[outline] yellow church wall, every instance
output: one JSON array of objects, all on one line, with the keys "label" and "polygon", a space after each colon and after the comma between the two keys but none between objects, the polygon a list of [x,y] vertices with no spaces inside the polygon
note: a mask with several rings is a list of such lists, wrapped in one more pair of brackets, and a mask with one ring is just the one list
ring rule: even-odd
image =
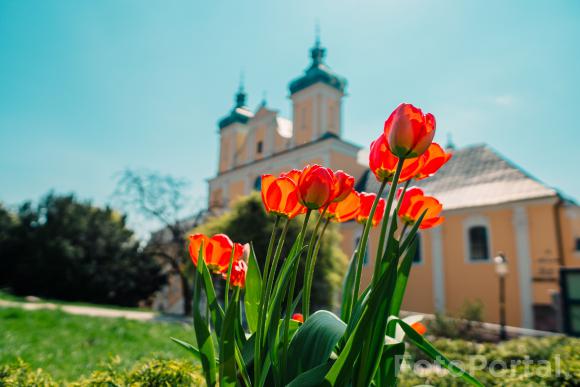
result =
[{"label": "yellow church wall", "polygon": [[576,238],[580,238],[580,208],[573,206],[568,207],[560,207],[560,216],[562,227],[562,239],[564,258],[565,265],[569,267],[580,267],[580,251],[576,251]]},{"label": "yellow church wall", "polygon": [[420,232],[420,247],[421,263],[413,264],[408,282],[407,289],[402,306],[402,310],[417,311],[424,313],[435,313],[434,305],[433,286],[432,248],[430,236],[428,232]]},{"label": "yellow church wall", "polygon": [[558,289],[559,266],[557,241],[556,237],[555,216],[554,203],[528,205],[529,232],[530,248],[532,263],[531,268],[532,270],[534,303],[539,304],[552,304],[551,293]]},{"label": "yellow church wall", "polygon": [[350,156],[338,151],[330,151],[330,167],[334,170],[343,170],[353,176],[357,179],[361,177],[366,168],[364,166],[357,163],[356,157]]},{"label": "yellow church wall", "polygon": [[[493,258],[499,251],[503,251],[508,258],[508,268],[510,273],[506,278],[506,304],[513,306],[507,309],[507,323],[513,325],[519,325],[521,320],[519,304],[519,284],[517,274],[517,263],[512,212],[509,208],[504,210],[487,210],[465,214],[452,215],[448,214],[441,230],[442,236],[445,286],[445,301],[447,313],[457,314],[466,301],[482,300],[484,307],[484,321],[499,322],[499,292],[498,277],[496,273]],[[485,262],[469,262],[466,256],[467,242],[464,237],[464,222],[471,216],[484,217],[489,224],[490,260]]]},{"label": "yellow church wall", "polygon": [[245,164],[248,160],[248,151],[247,146],[248,148],[247,134],[245,133],[239,133],[237,136],[236,164],[237,166]]},{"label": "yellow church wall", "polygon": [[[264,156],[266,144],[265,138],[266,136],[266,127],[262,125],[262,126],[257,127],[255,131],[255,140],[253,144],[248,144],[251,150],[254,155],[254,160],[259,160],[263,158]],[[258,154],[258,145],[261,141],[262,145],[262,152]]]},{"label": "yellow church wall", "polygon": [[231,203],[241,196],[245,195],[246,194],[245,189],[245,185],[243,180],[233,181],[229,186],[229,190],[228,199],[231,206]]},{"label": "yellow church wall", "polygon": [[312,125],[313,103],[312,99],[307,99],[300,102],[295,102],[293,107],[294,121],[294,126],[293,132],[295,141],[295,145],[300,145],[312,141]]},{"label": "yellow church wall", "polygon": [[327,106],[327,127],[328,125],[327,131],[339,135],[340,130],[339,125],[340,119],[339,114],[340,116],[340,110],[337,102],[331,99],[328,99]]},{"label": "yellow church wall", "polygon": [[222,133],[220,143],[220,149],[219,172],[223,172],[229,169],[229,159],[231,150],[230,137],[230,133]]}]

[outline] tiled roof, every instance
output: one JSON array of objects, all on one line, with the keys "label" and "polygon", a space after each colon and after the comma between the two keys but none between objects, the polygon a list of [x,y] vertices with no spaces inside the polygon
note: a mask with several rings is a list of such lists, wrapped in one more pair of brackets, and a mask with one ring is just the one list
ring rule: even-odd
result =
[{"label": "tiled roof", "polygon": [[[446,210],[493,205],[517,201],[556,196],[557,191],[534,178],[486,145],[476,145],[454,150],[452,159],[433,176],[424,180],[412,183],[412,185],[421,187],[426,194],[435,196],[439,199]],[[376,192],[379,186],[373,175],[369,174],[365,189],[369,192]]]}]

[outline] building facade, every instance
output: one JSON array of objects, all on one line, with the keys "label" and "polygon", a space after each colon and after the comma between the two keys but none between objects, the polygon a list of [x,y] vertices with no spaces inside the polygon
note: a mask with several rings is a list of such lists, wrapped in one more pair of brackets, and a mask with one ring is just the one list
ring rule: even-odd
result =
[{"label": "building facade", "polygon": [[[428,313],[440,312],[457,313],[466,301],[481,300],[484,305],[484,319],[489,322],[499,322],[499,287],[493,259],[500,251],[507,255],[509,272],[507,279],[507,324],[515,326],[544,329],[557,329],[552,294],[559,292],[558,273],[561,266],[580,266],[580,208],[558,192],[535,179],[485,144],[455,150],[449,149],[454,155],[447,165],[435,176],[419,183],[427,193],[435,196],[443,203],[446,220],[440,227],[420,232],[420,241],[403,308],[412,311]],[[318,41],[310,51],[311,63],[302,75],[289,84],[292,118],[286,119],[262,103],[254,113],[246,105],[246,95],[241,87],[236,95],[234,107],[219,123],[220,144],[218,174],[209,180],[209,209],[213,212],[228,208],[234,199],[260,189],[260,176],[265,173],[275,174],[314,163],[344,170],[357,178],[357,190],[376,192],[379,186],[368,169],[368,151],[343,139],[342,104],[347,81],[331,71],[324,61],[325,51]],[[354,222],[341,224],[342,247],[348,257],[352,254],[363,228]],[[371,233],[372,239],[363,274],[363,284],[369,282],[375,258],[372,253],[376,247],[378,229]]]}]

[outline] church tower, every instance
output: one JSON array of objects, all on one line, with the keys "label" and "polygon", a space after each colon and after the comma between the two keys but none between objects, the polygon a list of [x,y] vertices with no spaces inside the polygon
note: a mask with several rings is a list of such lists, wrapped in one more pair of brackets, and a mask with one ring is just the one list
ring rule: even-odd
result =
[{"label": "church tower", "polygon": [[317,33],[315,44],[310,51],[311,63],[302,76],[292,81],[289,85],[290,96],[293,107],[293,141],[295,146],[314,141],[323,136],[330,134],[340,137],[342,133],[341,113],[342,101],[346,85],[346,80],[332,72],[324,61],[326,50],[321,46],[319,37]]},{"label": "church tower", "polygon": [[238,160],[240,152],[246,138],[248,129],[247,126],[249,119],[253,117],[253,114],[246,105],[246,94],[241,81],[239,88],[235,96],[235,104],[230,113],[219,121],[220,142],[219,173],[227,171],[238,165]]}]

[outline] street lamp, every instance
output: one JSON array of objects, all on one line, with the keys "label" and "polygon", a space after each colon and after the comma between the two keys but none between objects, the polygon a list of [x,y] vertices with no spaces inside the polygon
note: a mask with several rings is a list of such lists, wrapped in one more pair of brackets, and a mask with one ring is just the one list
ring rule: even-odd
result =
[{"label": "street lamp", "polygon": [[497,256],[494,258],[495,268],[497,274],[499,278],[499,312],[500,326],[499,337],[501,341],[505,340],[507,339],[506,326],[506,316],[505,293],[505,278],[508,273],[508,268],[506,256],[500,251]]}]

